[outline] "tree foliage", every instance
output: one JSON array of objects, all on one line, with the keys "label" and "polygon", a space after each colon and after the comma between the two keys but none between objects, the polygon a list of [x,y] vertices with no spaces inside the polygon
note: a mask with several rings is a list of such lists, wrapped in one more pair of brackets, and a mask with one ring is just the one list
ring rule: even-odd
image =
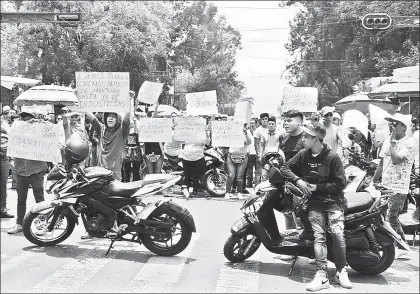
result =
[{"label": "tree foliage", "polygon": [[[320,98],[332,98],[339,99],[352,93],[351,87],[359,80],[377,76],[390,76],[394,68],[416,65],[419,59],[419,32],[410,28],[398,28],[392,27],[385,31],[366,31],[361,24],[361,19],[367,12],[383,12],[395,16],[419,15],[419,3],[415,1],[411,2],[389,1],[288,1],[279,4],[283,6],[288,5],[301,5],[302,9],[290,24],[290,37],[286,47],[290,53],[296,56],[296,60],[288,66],[291,82],[297,86],[313,86],[319,88]],[[334,61],[317,61],[311,62],[306,60],[345,60],[344,62]]]}]

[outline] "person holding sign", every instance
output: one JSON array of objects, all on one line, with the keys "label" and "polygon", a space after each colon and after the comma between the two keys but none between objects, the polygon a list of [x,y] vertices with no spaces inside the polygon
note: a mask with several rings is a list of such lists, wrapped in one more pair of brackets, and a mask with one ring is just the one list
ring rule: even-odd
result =
[{"label": "person holding sign", "polygon": [[[29,160],[22,158],[15,157],[15,166],[17,174],[16,187],[18,197],[16,226],[7,233],[10,234],[15,234],[22,231],[22,225],[26,210],[26,205],[29,186],[31,184],[36,203],[44,201],[44,188],[43,184],[45,173],[47,169],[47,163],[42,161],[33,160]],[[23,112],[20,115],[22,120],[27,122],[34,123],[36,115],[35,113]]]},{"label": "person holding sign", "polygon": [[[147,168],[148,174],[156,174],[161,173],[163,162],[164,161],[163,154],[163,148],[162,143],[158,142],[145,142],[144,145],[145,160]],[[159,104],[157,103],[156,102],[156,107],[153,116],[154,118],[157,117],[157,112]],[[148,117],[152,117],[152,112],[148,112]]]},{"label": "person holding sign", "polygon": [[241,200],[245,199],[242,195],[243,187],[243,181],[245,170],[247,166],[248,160],[248,147],[252,142],[252,136],[248,128],[246,122],[243,129],[244,143],[244,147],[230,147],[229,152],[227,158],[227,169],[228,177],[226,185],[226,192],[225,199],[229,200],[234,196],[231,192],[234,181],[236,180],[237,192],[237,198]]},{"label": "person holding sign", "polygon": [[116,179],[121,180],[122,176],[121,172],[123,156],[122,157],[123,148],[128,136],[130,129],[130,112],[125,113],[123,118],[117,113],[108,112],[104,113],[104,124],[100,123],[94,114],[88,112],[86,115],[86,119],[91,122],[92,126],[98,134],[98,143],[97,147],[98,165],[108,169],[112,171]]},{"label": "person holding sign", "polygon": [[6,156],[7,151],[8,137],[8,132],[10,128],[2,118],[1,125],[1,137],[0,158],[0,162],[1,166],[0,173],[0,206],[1,218],[13,218],[14,216],[8,213],[7,204],[7,181],[9,174],[9,170],[10,166],[9,162],[9,158],[10,157]]}]

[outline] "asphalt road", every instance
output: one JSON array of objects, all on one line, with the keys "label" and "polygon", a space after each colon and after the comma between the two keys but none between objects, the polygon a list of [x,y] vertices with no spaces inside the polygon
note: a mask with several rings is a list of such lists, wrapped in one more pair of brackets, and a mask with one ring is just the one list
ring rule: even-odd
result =
[{"label": "asphalt road", "polygon": [[[83,227],[77,227],[72,236],[60,245],[44,248],[33,246],[22,234],[10,235],[6,233],[14,224],[14,219],[1,219],[1,292],[39,292],[46,293],[79,292],[104,293],[108,292],[131,293],[160,292],[164,293],[197,292],[274,292],[278,293],[305,292],[305,283],[310,281],[315,273],[315,267],[305,258],[299,258],[292,276],[287,276],[291,262],[282,260],[262,247],[257,253],[244,263],[233,265],[227,262],[222,252],[224,243],[229,235],[230,226],[241,216],[239,209],[241,201],[220,199],[198,198],[190,201],[175,199],[190,210],[195,219],[197,230],[188,248],[176,257],[161,257],[153,255],[142,246],[124,242],[116,243],[109,256],[104,256],[110,241],[101,239],[81,240],[80,236],[84,233]],[[375,276],[363,276],[349,269],[349,277],[353,284],[353,290],[343,289],[332,280],[335,272],[333,263],[329,265],[331,288],[321,292],[346,292],[350,293],[371,292],[419,293],[419,254],[418,245],[412,249],[408,260],[397,260],[385,273]],[[12,213],[16,214],[16,191],[9,190],[9,207]],[[30,205],[34,203],[32,191],[28,197]],[[283,224],[281,214],[276,214],[279,223]]]}]

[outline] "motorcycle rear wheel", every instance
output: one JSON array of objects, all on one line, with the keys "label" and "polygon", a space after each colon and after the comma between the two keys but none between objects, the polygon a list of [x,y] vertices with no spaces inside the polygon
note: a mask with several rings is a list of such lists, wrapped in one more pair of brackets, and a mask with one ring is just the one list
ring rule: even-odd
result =
[{"label": "motorcycle rear wheel", "polygon": [[151,236],[147,236],[143,237],[142,241],[144,246],[150,251],[155,254],[161,256],[173,256],[178,254],[185,250],[189,244],[191,240],[192,236],[192,230],[190,227],[177,212],[169,208],[170,203],[164,203],[150,215],[147,219],[150,220],[156,220],[163,215],[166,215],[172,219],[181,226],[181,237],[179,241],[175,245],[170,247],[158,245],[159,242],[155,240]]},{"label": "motorcycle rear wheel", "polygon": [[218,183],[215,183],[213,178],[216,176],[214,173],[210,173],[204,176],[202,182],[204,187],[211,196],[216,197],[224,197],[226,193],[226,185],[227,179],[228,177],[226,173],[222,171],[219,171],[219,176]]},{"label": "motorcycle rear wheel", "polygon": [[71,218],[66,215],[60,215],[66,220],[67,226],[63,234],[56,238],[49,241],[47,240],[43,240],[32,231],[32,225],[35,219],[43,215],[42,214],[29,211],[24,218],[22,228],[23,233],[27,240],[36,245],[43,246],[53,246],[58,244],[64,241],[71,235],[75,228],[75,221]]},{"label": "motorcycle rear wheel", "polygon": [[394,261],[395,257],[395,247],[392,243],[391,245],[385,246],[382,245],[381,248],[382,255],[378,265],[376,266],[369,266],[357,264],[352,264],[351,260],[347,260],[348,263],[351,268],[356,271],[362,274],[373,275],[377,275],[385,271],[391,266]]},{"label": "motorcycle rear wheel", "polygon": [[257,251],[261,244],[261,242],[257,237],[257,239],[250,249],[247,254],[244,254],[244,250],[250,243],[251,239],[248,239],[249,236],[255,237],[251,234],[242,234],[240,235],[231,235],[225,243],[224,248],[224,255],[229,261],[237,263],[242,262],[249,258]]}]

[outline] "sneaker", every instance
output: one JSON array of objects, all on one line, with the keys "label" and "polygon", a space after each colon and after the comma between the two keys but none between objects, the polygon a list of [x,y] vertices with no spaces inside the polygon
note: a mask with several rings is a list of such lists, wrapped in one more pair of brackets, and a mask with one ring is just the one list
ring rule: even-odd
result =
[{"label": "sneaker", "polygon": [[246,198],[241,194],[243,193],[237,193],[237,196],[239,200],[243,200]]},{"label": "sneaker", "polygon": [[233,198],[233,195],[230,193],[226,193],[224,198],[227,200],[229,200]]},{"label": "sneaker", "polygon": [[352,284],[349,279],[348,276],[347,270],[344,267],[339,273],[337,270],[335,277],[336,282],[340,284],[343,288],[351,289],[352,288]]},{"label": "sneaker", "polygon": [[309,291],[313,292],[321,290],[330,288],[330,284],[326,272],[324,271],[318,270],[314,278],[311,283],[310,283],[306,286],[306,290]]},{"label": "sneaker", "polygon": [[15,234],[21,232],[22,232],[22,225],[18,224],[16,224],[14,228],[8,231],[8,234]]},{"label": "sneaker", "polygon": [[14,218],[14,215],[11,214],[6,211],[2,211],[4,212],[1,212],[1,218]]},{"label": "sneaker", "polygon": [[83,240],[92,239],[93,237],[87,232],[85,232],[85,234],[81,236],[82,241]]},{"label": "sneaker", "polygon": [[408,257],[409,251],[400,249],[401,248],[395,247],[395,259],[409,259],[409,255]]}]

